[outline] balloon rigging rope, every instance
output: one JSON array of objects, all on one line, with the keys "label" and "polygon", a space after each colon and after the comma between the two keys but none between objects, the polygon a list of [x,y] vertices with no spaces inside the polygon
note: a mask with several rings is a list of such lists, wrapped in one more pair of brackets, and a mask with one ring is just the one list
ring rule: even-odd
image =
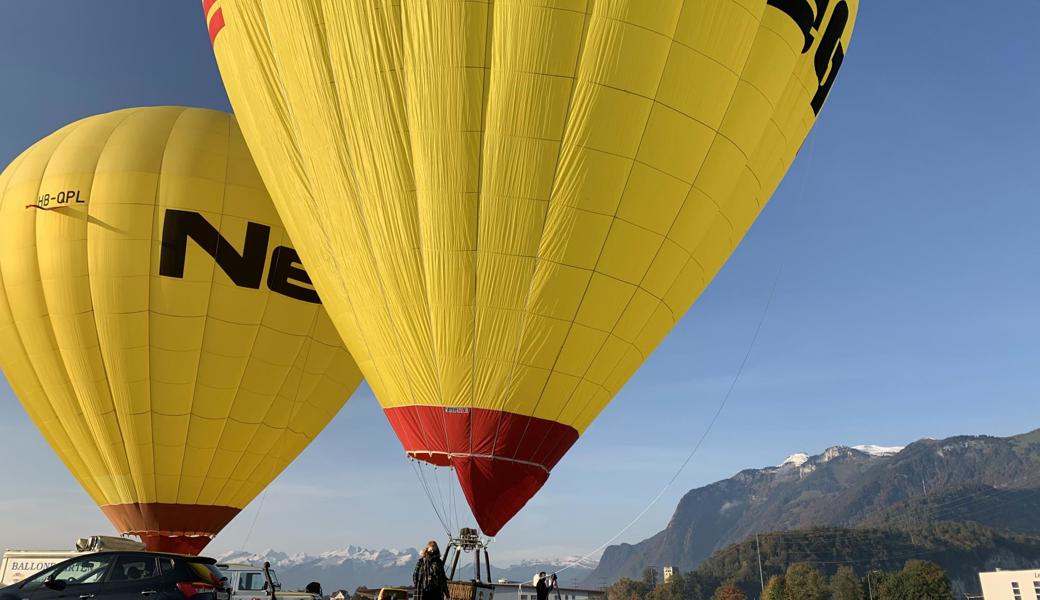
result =
[{"label": "balloon rigging rope", "polygon": [[[448,493],[441,484],[441,480],[438,467],[434,465],[433,469],[434,479],[441,507],[445,516],[445,519],[449,527],[449,531],[454,531],[457,527],[452,518],[452,514],[450,510],[450,505]],[[450,475],[446,484],[450,489]]]},{"label": "balloon rigging rope", "polygon": [[415,466],[428,500],[444,530],[450,535],[451,529],[431,489],[431,485],[428,479],[425,471],[426,467],[421,461],[415,461]]},{"label": "balloon rigging rope", "polygon": [[262,510],[269,488],[265,488],[264,492],[260,499],[257,509],[250,527],[244,540],[241,546],[242,550],[246,550],[249,540],[250,540]]},{"label": "balloon rigging rope", "polygon": [[714,427],[730,398],[741,377],[751,355],[764,323],[775,294],[782,270],[782,264],[776,274],[766,303],[751,340],[737,371],[730,384],[727,391],[706,428],[693,448],[670,479],[639,513],[627,524],[613,536],[605,542],[578,560],[557,571],[558,574],[586,561],[611,544],[638,522],[673,485],[694,457]]},{"label": "balloon rigging rope", "polygon": [[450,536],[452,531],[441,512],[439,507],[431,491],[423,469],[423,465],[416,459],[409,460],[418,478],[432,508],[439,522],[440,522],[446,533]]},{"label": "balloon rigging rope", "polygon": [[454,515],[457,529],[462,526],[458,513],[458,505],[456,499],[456,486],[452,483],[458,480],[454,469],[449,469],[448,485],[450,489],[451,505],[452,511]]},{"label": "balloon rigging rope", "polygon": [[[773,301],[783,269],[783,261],[777,269],[768,297],[745,354],[721,402],[708,425],[693,448],[666,484],[632,520],[608,540],[578,560],[560,569],[557,573],[565,571],[584,562],[601,551],[614,542],[639,521],[663,496],[680,476],[696,454],[716,424],[742,375],[754,348]],[[794,200],[797,201],[804,197],[815,151],[815,136],[810,137],[806,160],[806,174],[803,178],[798,192]]]}]

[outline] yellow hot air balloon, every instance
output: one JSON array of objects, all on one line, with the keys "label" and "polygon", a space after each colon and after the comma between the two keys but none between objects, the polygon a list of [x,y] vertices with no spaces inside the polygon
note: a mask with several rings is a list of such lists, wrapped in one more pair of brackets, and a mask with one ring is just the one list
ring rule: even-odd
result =
[{"label": "yellow hot air balloon", "polygon": [[411,457],[454,467],[483,532],[494,535],[544,483],[549,472],[707,286],[758,215],[793,160],[835,80],[852,32],[857,0],[293,0],[203,0],[203,7],[220,70],[254,158],[291,235],[295,238],[334,321]]},{"label": "yellow hot air balloon", "polygon": [[227,113],[191,108],[159,107],[122,110],[84,119],[55,132],[25,151],[0,176],[0,365],[21,402],[56,452],[120,532],[139,535],[152,549],[196,553],[291,462],[340,409],[362,378],[316,295],[253,164],[235,119]]}]

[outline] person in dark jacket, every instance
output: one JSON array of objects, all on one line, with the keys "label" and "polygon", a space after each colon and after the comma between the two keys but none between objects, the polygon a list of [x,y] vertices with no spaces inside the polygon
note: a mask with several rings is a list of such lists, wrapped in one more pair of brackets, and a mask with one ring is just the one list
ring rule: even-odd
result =
[{"label": "person in dark jacket", "polygon": [[447,590],[447,579],[437,543],[431,540],[423,550],[413,572],[413,585],[415,589],[415,600],[443,600]]},{"label": "person in dark jacket", "polygon": [[551,578],[546,577],[546,572],[540,572],[536,585],[536,596],[537,600],[548,600],[550,592],[554,587],[556,583],[556,578],[554,574]]}]

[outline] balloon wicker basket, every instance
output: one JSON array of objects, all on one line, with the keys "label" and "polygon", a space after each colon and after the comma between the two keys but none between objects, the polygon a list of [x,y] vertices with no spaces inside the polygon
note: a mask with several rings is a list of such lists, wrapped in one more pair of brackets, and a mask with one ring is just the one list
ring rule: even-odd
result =
[{"label": "balloon wicker basket", "polygon": [[492,600],[494,593],[494,586],[489,583],[474,581],[448,581],[448,592],[446,600]]}]

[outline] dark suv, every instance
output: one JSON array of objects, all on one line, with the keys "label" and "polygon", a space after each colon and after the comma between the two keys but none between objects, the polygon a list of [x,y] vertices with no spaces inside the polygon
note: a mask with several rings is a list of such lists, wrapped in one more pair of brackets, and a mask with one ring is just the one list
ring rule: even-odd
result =
[{"label": "dark suv", "polygon": [[223,576],[211,558],[146,552],[109,551],[85,554],[64,561],[13,585],[0,589],[0,600],[230,600],[230,591],[226,588]]}]

